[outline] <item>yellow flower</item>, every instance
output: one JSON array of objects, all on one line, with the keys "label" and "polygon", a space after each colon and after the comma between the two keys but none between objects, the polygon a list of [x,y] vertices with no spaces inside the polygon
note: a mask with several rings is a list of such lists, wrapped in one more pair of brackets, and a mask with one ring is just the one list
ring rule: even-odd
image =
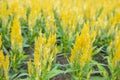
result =
[{"label": "yellow flower", "polygon": [[2,35],[0,35],[0,50],[2,46]]},{"label": "yellow flower", "polygon": [[56,35],[51,35],[50,33],[48,40],[48,42],[47,42],[49,45],[50,46],[54,45],[56,41]]},{"label": "yellow flower", "polygon": [[[36,78],[42,77],[42,76],[41,72],[45,69],[49,71],[51,69],[52,61],[53,61],[55,56],[57,52],[56,45],[55,47],[56,39],[56,35],[54,35],[50,34],[48,38],[48,41],[46,37],[46,36],[41,33],[41,32],[40,30],[40,34],[38,38],[35,42],[34,58],[34,64],[36,72],[36,74],[35,72]],[[44,75],[44,72],[43,73]],[[41,75],[38,75],[39,74]]]},{"label": "yellow flower", "polygon": [[[0,49],[0,69],[2,68],[4,71],[4,75],[6,76],[4,76],[6,80],[8,80],[9,76],[8,77],[9,64],[9,56],[7,54],[5,59],[4,56],[4,55],[2,50]],[[1,38],[1,34],[0,36],[0,48],[1,48],[2,43]]]},{"label": "yellow flower", "polygon": [[52,55],[56,55],[58,51],[57,47],[55,47],[53,52],[54,54]]},{"label": "yellow flower", "polygon": [[117,52],[114,56],[114,58],[112,60],[112,66],[115,67],[116,66],[118,61],[120,61],[120,54],[118,53]]},{"label": "yellow flower", "polygon": [[84,26],[82,30],[80,35],[77,34],[75,43],[71,52],[70,62],[73,63],[74,63],[74,62],[79,64],[80,62],[80,67],[82,67],[83,68],[85,64],[91,60],[91,57],[93,49],[92,44],[94,36],[95,38],[95,33],[92,33],[91,35],[90,31],[90,27],[88,23],[84,24]]},{"label": "yellow flower", "polygon": [[76,56],[76,52],[73,48],[71,52],[70,62],[73,63],[74,62],[75,54]]},{"label": "yellow flower", "polygon": [[26,18],[26,14],[27,10],[26,5],[28,5],[26,1],[27,0],[21,0],[23,1],[18,0],[14,1],[15,0],[6,0],[8,1],[7,5],[8,4],[7,6],[10,8],[8,8],[9,12],[9,15],[14,15],[20,18],[24,18],[25,19]]},{"label": "yellow flower", "polygon": [[4,71],[7,71],[9,68],[9,56],[7,55],[3,65]]},{"label": "yellow flower", "polygon": [[34,71],[33,66],[31,60],[32,59],[29,59],[28,64],[28,72],[30,79]]},{"label": "yellow flower", "polygon": [[2,36],[0,34],[0,66],[1,68],[4,61],[4,55],[2,49],[1,51],[2,43]]},{"label": "yellow flower", "polygon": [[[112,64],[112,67],[115,68],[117,66],[118,62],[119,60],[120,62],[120,52],[119,54],[120,50],[120,31],[117,31],[117,34],[115,38],[115,41],[112,42],[112,46],[113,44],[115,48],[113,49],[115,49],[114,52],[113,56],[111,60]],[[112,55],[112,54],[111,53],[111,55]]]},{"label": "yellow flower", "polygon": [[34,64],[36,69],[39,69],[40,67],[40,65],[41,57],[39,53],[34,53]]},{"label": "yellow flower", "polygon": [[8,77],[9,74],[8,75],[9,70],[9,57],[10,56],[6,55],[6,58],[3,64],[3,67],[6,80],[10,79],[9,78],[9,75]]},{"label": "yellow flower", "polygon": [[18,18],[14,18],[13,23],[13,25],[11,29],[10,40],[11,38],[11,45],[13,49],[17,49],[21,51],[22,51],[22,45],[23,39],[21,34],[21,30],[20,23]]},{"label": "yellow flower", "polygon": [[4,60],[4,55],[2,50],[0,50],[0,67],[2,67]]},{"label": "yellow flower", "polygon": [[8,21],[9,13],[7,7],[7,1],[5,0],[1,0],[0,10],[1,14],[0,13],[1,16],[3,25],[6,26]]},{"label": "yellow flower", "polygon": [[39,16],[41,12],[40,11],[41,9],[40,4],[40,0],[30,0],[29,2],[29,6],[31,10],[30,13],[28,20],[29,26],[29,28],[32,32],[33,30],[34,25],[35,26],[36,21]]},{"label": "yellow flower", "polygon": [[52,34],[56,33],[56,27],[55,23],[54,18],[52,19],[49,17],[47,17],[46,22],[46,31],[47,29],[48,33],[52,33]]}]

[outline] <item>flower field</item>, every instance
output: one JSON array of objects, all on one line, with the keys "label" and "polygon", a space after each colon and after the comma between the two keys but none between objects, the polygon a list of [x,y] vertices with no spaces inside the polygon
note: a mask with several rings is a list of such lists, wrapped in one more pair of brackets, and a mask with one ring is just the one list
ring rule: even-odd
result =
[{"label": "flower field", "polygon": [[120,0],[0,0],[0,80],[120,80]]}]

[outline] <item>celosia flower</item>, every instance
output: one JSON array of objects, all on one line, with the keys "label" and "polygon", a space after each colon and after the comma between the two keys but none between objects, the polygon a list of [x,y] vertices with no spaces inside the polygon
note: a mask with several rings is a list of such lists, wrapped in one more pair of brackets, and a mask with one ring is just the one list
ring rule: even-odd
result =
[{"label": "celosia flower", "polygon": [[3,26],[6,26],[8,21],[9,13],[7,7],[7,1],[5,0],[1,0],[2,5],[1,3],[0,7],[1,17],[3,21],[2,22]]},{"label": "celosia flower", "polygon": [[2,46],[2,35],[0,35],[0,50]]},{"label": "celosia flower", "polygon": [[71,53],[70,61],[73,65],[74,61],[76,63],[80,63],[80,67],[82,67],[83,68],[85,64],[91,60],[91,57],[93,49],[92,45],[93,39],[93,37],[96,37],[92,35],[94,34],[95,36],[95,33],[90,34],[92,33],[90,33],[90,28],[88,24],[89,23],[85,24],[84,25],[84,26],[81,32],[81,34],[76,36],[76,40]]},{"label": "celosia flower", "polygon": [[0,66],[1,68],[4,61],[4,55],[2,49],[1,51],[2,41],[2,36],[0,34]]},{"label": "celosia flower", "polygon": [[[44,74],[47,74],[43,72],[45,71],[43,70],[47,70],[49,72],[51,68],[52,64],[52,60],[53,61],[55,56],[57,52],[56,45],[55,47],[56,39],[56,35],[54,35],[50,34],[48,38],[48,41],[45,35],[43,35],[40,31],[40,34],[38,38],[35,42],[34,58],[34,60],[33,64],[35,69],[35,73],[33,74],[37,77],[34,78],[40,79],[38,78],[42,78]],[[32,75],[31,71],[29,71],[28,70],[30,77]],[[29,62],[28,66],[29,64],[29,68],[28,69],[30,70],[30,66],[31,66]]]},{"label": "celosia flower", "polygon": [[34,75],[34,70],[31,60],[31,58],[28,62],[28,72],[30,79],[32,76],[33,73]]},{"label": "celosia flower", "polygon": [[9,67],[9,56],[7,55],[6,57],[3,65],[4,71],[8,71]]},{"label": "celosia flower", "polygon": [[22,51],[22,45],[23,39],[21,34],[21,30],[20,23],[18,18],[14,18],[13,22],[13,26],[11,28],[11,32],[10,37],[11,41],[11,45],[13,49],[17,49],[21,51]]},{"label": "celosia flower", "polygon": [[9,73],[8,75],[9,69],[9,56],[7,55],[6,54],[6,58],[3,64],[4,73],[6,80],[9,80]]},{"label": "celosia flower", "polygon": [[0,67],[2,67],[4,60],[4,55],[2,50],[0,50]]},{"label": "celosia flower", "polygon": [[113,55],[112,62],[111,60],[112,64],[113,69],[114,68],[117,66],[117,62],[120,61],[120,52],[119,54],[120,50],[120,31],[118,31],[116,37],[115,36],[115,41],[113,42],[113,46],[115,44],[114,48],[115,46],[115,51]]}]

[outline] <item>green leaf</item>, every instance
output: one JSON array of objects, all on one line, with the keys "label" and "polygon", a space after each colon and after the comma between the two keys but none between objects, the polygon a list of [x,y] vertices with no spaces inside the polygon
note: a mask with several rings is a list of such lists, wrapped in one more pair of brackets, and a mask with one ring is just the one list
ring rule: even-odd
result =
[{"label": "green leaf", "polygon": [[54,69],[48,73],[45,77],[45,80],[48,80],[53,77],[59,74],[64,73],[64,71],[55,69],[54,71]]},{"label": "green leaf", "polygon": [[18,79],[21,80],[32,80],[28,78],[24,78],[26,79]]},{"label": "green leaf", "polygon": [[99,48],[93,52],[92,56],[94,56],[98,54],[102,49],[104,46],[103,46]]},{"label": "green leaf", "polygon": [[15,78],[18,78],[25,76],[28,76],[28,74],[26,73],[22,73]]},{"label": "green leaf", "polygon": [[3,44],[3,49],[6,54],[9,54],[8,50],[6,49],[4,45]]},{"label": "green leaf", "polygon": [[70,73],[75,71],[79,71],[78,70],[68,69],[63,73]]},{"label": "green leaf", "polygon": [[95,77],[91,77],[90,80],[108,80],[102,77],[94,76]]},{"label": "green leaf", "polygon": [[104,77],[108,77],[108,73],[106,69],[104,69],[106,68],[101,65],[97,65],[97,66],[100,72],[101,71],[103,72],[99,74],[104,75]]},{"label": "green leaf", "polygon": [[14,80],[18,74],[17,72],[16,74],[14,74],[10,76],[10,80]]}]

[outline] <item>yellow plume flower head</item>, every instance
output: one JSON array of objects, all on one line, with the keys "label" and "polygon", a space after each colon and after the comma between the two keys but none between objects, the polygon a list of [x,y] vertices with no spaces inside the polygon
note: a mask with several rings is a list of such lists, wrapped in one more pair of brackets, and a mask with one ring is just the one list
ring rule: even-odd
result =
[{"label": "yellow plume flower head", "polygon": [[91,60],[91,55],[93,50],[92,43],[93,37],[96,37],[92,35],[94,35],[94,32],[91,36],[90,31],[90,27],[88,23],[85,23],[82,30],[80,35],[77,34],[75,43],[72,50],[70,60],[71,63],[75,63],[74,62],[78,64],[80,63],[80,67],[84,67],[85,64]]},{"label": "yellow plume flower head", "polygon": [[13,49],[15,49],[22,50],[22,45],[23,39],[21,34],[21,30],[20,23],[18,18],[14,18],[13,23],[13,25],[11,29],[10,40],[11,38],[11,45]]},{"label": "yellow plume flower head", "polygon": [[120,52],[119,54],[120,50],[120,31],[118,31],[116,37],[115,36],[115,40],[113,44],[114,45],[115,43],[115,54],[114,52],[113,57],[111,61],[112,63],[112,67],[115,68],[117,66],[118,62],[119,60],[120,62]]},{"label": "yellow plume flower head", "polygon": [[[55,45],[56,41],[56,35],[52,35],[51,33],[47,39],[46,37],[42,32],[41,34],[41,30],[39,36],[35,42],[34,58],[33,66],[34,64],[36,78],[40,78],[42,76],[41,72],[45,70],[43,69],[47,69],[47,71],[50,71],[52,63],[53,59],[54,61],[54,56],[56,55],[57,51],[57,49]],[[30,71],[29,73],[31,73]],[[30,64],[29,65],[30,67]],[[44,75],[44,72],[43,73]]]},{"label": "yellow plume flower head", "polygon": [[4,60],[4,55],[2,50],[0,50],[0,67],[2,67]]},{"label": "yellow plume flower head", "polygon": [[2,35],[0,35],[0,49],[2,45]]},{"label": "yellow plume flower head", "polygon": [[8,71],[9,67],[9,56],[7,55],[6,57],[3,65],[4,71]]},{"label": "yellow plume flower head", "polygon": [[10,79],[9,78],[8,74],[9,70],[9,56],[7,54],[3,65],[4,73],[6,80]]},{"label": "yellow plume flower head", "polygon": [[0,34],[0,67],[1,67],[4,61],[4,55],[2,49],[1,51],[2,41],[2,36]]}]

